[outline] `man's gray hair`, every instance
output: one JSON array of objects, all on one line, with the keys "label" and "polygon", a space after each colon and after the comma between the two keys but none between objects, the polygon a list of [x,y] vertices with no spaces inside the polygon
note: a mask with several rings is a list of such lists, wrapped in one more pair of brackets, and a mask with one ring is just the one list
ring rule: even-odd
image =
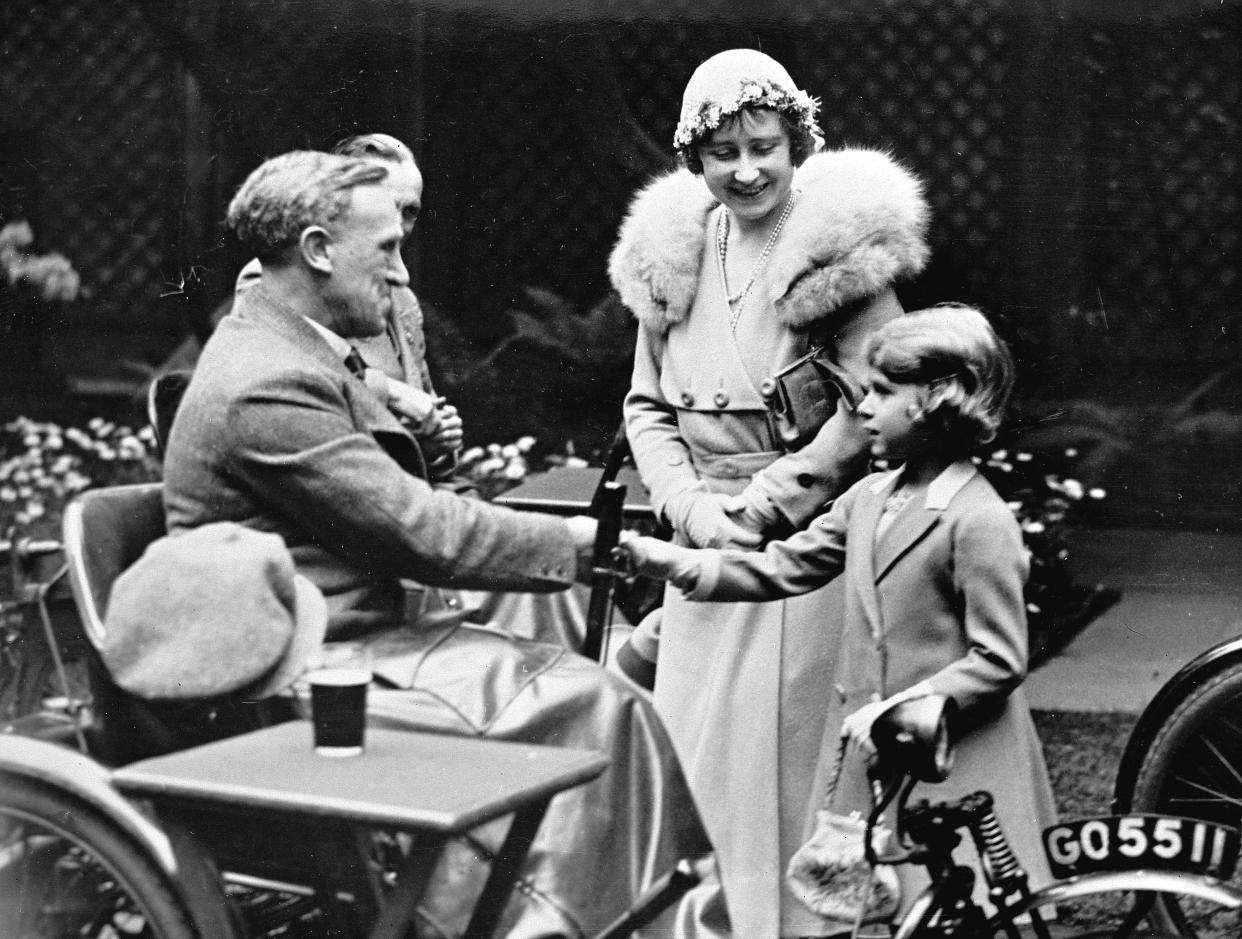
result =
[{"label": "man's gray hair", "polygon": [[250,174],[229,205],[227,223],[243,247],[265,263],[275,260],[285,251],[299,242],[302,232],[310,226],[327,226],[347,209],[353,187],[381,182],[389,174],[385,167],[374,162],[313,151],[295,151],[269,159]]},{"label": "man's gray hair", "polygon": [[388,134],[382,133],[369,133],[345,138],[334,145],[331,152],[342,156],[378,160],[395,163],[415,163],[412,151],[403,142]]}]

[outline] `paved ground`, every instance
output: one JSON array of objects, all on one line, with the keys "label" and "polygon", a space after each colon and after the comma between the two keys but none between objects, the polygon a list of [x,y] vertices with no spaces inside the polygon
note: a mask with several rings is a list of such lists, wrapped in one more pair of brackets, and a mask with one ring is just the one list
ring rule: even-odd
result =
[{"label": "paved ground", "polygon": [[1026,687],[1032,708],[1044,710],[1114,711],[1138,713],[1166,679],[1197,654],[1221,640],[1242,634],[1242,535],[1141,529],[1096,529],[1075,533],[1073,561],[1080,583],[1098,582],[1121,590],[1121,600],[1091,624],[1060,654],[1029,676]]}]

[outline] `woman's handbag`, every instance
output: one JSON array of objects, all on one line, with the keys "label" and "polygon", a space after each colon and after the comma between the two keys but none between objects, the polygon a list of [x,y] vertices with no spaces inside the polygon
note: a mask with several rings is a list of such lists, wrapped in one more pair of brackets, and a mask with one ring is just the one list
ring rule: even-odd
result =
[{"label": "woman's handbag", "polygon": [[828,347],[820,344],[776,374],[761,389],[775,432],[786,452],[798,450],[813,438],[838,408],[843,407],[852,413],[864,394],[854,377],[830,359]]},{"label": "woman's handbag", "polygon": [[[846,815],[833,811],[831,806],[840,776],[848,739],[843,736],[823,806],[817,813],[817,825],[812,837],[792,856],[786,875],[789,888],[807,907],[820,916],[853,925],[855,933],[861,924],[891,918],[900,904],[900,888],[896,871],[889,865],[870,865],[866,857],[865,842],[867,823],[857,812]],[[873,832],[873,846],[877,855],[884,856],[893,835],[886,827],[877,825]]]}]

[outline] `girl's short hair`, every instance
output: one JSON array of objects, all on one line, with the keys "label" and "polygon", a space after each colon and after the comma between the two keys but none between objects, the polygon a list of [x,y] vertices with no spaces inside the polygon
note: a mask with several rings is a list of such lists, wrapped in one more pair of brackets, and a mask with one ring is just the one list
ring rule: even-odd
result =
[{"label": "girl's short hair", "polygon": [[937,433],[943,434],[949,446],[967,452],[995,438],[1013,389],[1015,367],[1011,353],[980,310],[960,303],[945,303],[909,313],[886,323],[871,340],[867,362],[894,383],[928,385],[924,414]]}]

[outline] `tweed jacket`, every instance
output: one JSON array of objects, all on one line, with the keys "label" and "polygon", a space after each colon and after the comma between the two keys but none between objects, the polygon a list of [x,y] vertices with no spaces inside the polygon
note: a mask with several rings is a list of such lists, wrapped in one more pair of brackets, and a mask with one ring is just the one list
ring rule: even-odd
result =
[{"label": "tweed jacket", "polygon": [[559,519],[504,509],[432,489],[417,442],[360,380],[354,377],[309,324],[261,283],[246,291],[207,342],[171,432],[165,464],[165,499],[170,531],[225,519],[283,535],[299,569],[325,593],[331,615],[330,632],[369,620],[388,622],[401,615],[404,596],[398,579],[410,578],[429,585],[542,592],[563,589],[574,581],[576,554],[567,526]]},{"label": "tweed jacket", "polygon": [[[392,305],[384,332],[372,337],[359,337],[352,342],[368,366],[379,370],[388,376],[434,395],[436,394],[426,357],[425,319],[417,297],[407,286],[392,290]],[[262,263],[256,257],[242,267],[235,284],[235,299],[260,282],[262,274]],[[428,467],[432,479],[437,482],[450,481],[457,466],[457,455],[451,453],[438,456]]]},{"label": "tweed jacket", "polygon": [[708,466],[687,448],[687,427],[699,431],[733,415],[763,413],[762,382],[743,365],[747,355],[766,357],[761,364],[768,377],[816,344],[828,341],[837,360],[864,377],[866,340],[879,325],[902,312],[892,284],[918,273],[926,262],[928,210],[919,180],[883,153],[865,150],[843,150],[812,155],[794,173],[796,201],[759,281],[750,306],[770,308],[775,320],[760,348],[742,349],[717,309],[722,303],[702,292],[718,289],[705,248],[718,205],[702,180],[684,169],[659,178],[637,194],[623,224],[608,266],[613,285],[640,323],[632,387],[625,404],[627,429],[638,465],[658,511],[680,492],[701,487],[699,478],[716,474],[748,480],[762,469],[761,486],[793,526],[798,528],[857,475],[864,439],[837,422],[803,451],[782,456],[774,439],[746,441],[747,454],[739,456],[736,440],[721,440],[718,452],[731,458],[721,467]]}]

